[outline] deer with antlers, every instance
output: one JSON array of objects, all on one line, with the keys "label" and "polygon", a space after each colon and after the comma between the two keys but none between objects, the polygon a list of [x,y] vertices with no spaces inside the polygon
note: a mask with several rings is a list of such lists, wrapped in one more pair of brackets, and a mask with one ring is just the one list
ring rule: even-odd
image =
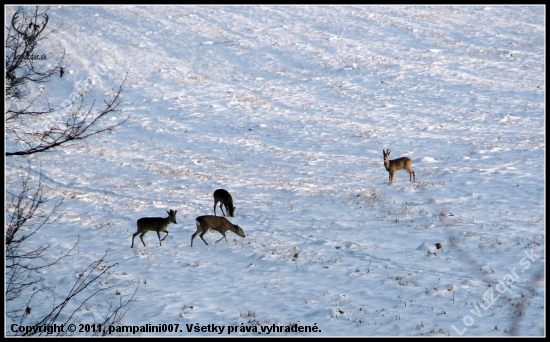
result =
[{"label": "deer with antlers", "polygon": [[391,160],[389,158],[391,152],[388,148],[387,151],[383,150],[384,161],[384,165],[386,169],[389,173],[389,180],[388,184],[391,184],[393,181],[394,173],[400,170],[404,170],[408,172],[410,176],[410,181],[416,181],[415,172],[412,168],[412,160],[407,157],[403,157]]}]

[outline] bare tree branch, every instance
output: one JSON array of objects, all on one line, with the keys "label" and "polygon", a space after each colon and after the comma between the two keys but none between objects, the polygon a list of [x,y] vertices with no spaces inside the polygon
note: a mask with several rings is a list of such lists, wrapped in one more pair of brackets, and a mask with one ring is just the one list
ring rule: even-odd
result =
[{"label": "bare tree branch", "polygon": [[[94,110],[95,100],[88,108],[84,104],[82,93],[78,99],[74,99],[68,104],[58,107],[52,106],[46,98],[45,108],[36,108],[40,94],[33,98],[23,89],[27,83],[47,83],[53,74],[59,74],[64,60],[64,53],[55,66],[51,68],[28,56],[55,30],[44,32],[49,17],[45,10],[40,12],[37,6],[34,14],[28,18],[24,16],[22,10],[16,11],[12,18],[12,26],[7,26],[6,45],[6,94],[7,105],[5,111],[5,137],[10,150],[6,151],[6,156],[27,155],[49,151],[75,141],[84,140],[94,135],[113,130],[125,123],[128,117],[124,118],[114,124],[106,120],[111,114],[117,112],[127,73],[110,100],[105,100],[103,109]],[[31,118],[40,118],[52,119],[40,129],[31,127]],[[59,120],[52,120],[57,115],[65,116]],[[13,142],[17,142],[18,149],[13,150]]]},{"label": "bare tree branch", "polygon": [[61,65],[64,59],[64,54],[52,68],[36,63],[33,53],[38,45],[48,38],[57,28],[50,30],[46,33],[43,32],[48,22],[47,9],[40,11],[37,6],[33,15],[28,17],[23,15],[22,10],[18,10],[13,16],[11,22],[12,25],[7,27],[5,46],[5,68],[6,72],[5,83],[5,95],[18,97],[26,95],[26,92],[22,90],[22,87],[29,83],[44,83],[49,81],[51,76],[60,72]]},{"label": "bare tree branch", "polygon": [[[46,84],[54,74],[62,75],[63,54],[53,68],[35,61],[35,49],[55,30],[45,31],[49,18],[46,10],[40,12],[37,6],[33,15],[25,16],[22,10],[15,11],[10,26],[6,26],[5,55],[6,70],[5,87],[5,140],[11,151],[6,151],[6,156],[27,156],[60,148],[73,141],[84,140],[94,135],[113,130],[124,123],[128,117],[122,119],[115,123],[107,122],[109,115],[117,111],[126,76],[111,100],[104,100],[104,108],[94,110],[95,101],[88,107],[84,105],[84,92],[67,104],[56,107],[47,100],[39,104],[40,95],[31,97],[29,84]],[[68,305],[77,306],[68,316],[65,323],[76,320],[80,308],[92,298],[101,292],[131,283],[132,281],[110,286],[97,288],[102,285],[99,280],[105,277],[108,271],[118,264],[105,265],[104,257],[91,263],[81,274],[61,302],[54,301],[52,309],[47,313],[38,312],[38,323],[30,322],[29,315],[33,309],[33,301],[50,288],[45,287],[39,271],[45,268],[54,266],[70,255],[78,243],[78,238],[72,248],[52,261],[44,261],[50,245],[28,248],[29,239],[37,233],[40,228],[57,220],[56,212],[62,200],[49,211],[43,208],[47,201],[44,195],[44,176],[39,169],[37,178],[30,175],[34,172],[28,159],[28,167],[20,169],[21,176],[18,182],[6,181],[5,230],[5,303],[6,307],[5,316],[14,322],[18,321],[20,326],[37,327],[33,330],[13,333],[17,335],[41,335],[48,332],[40,329],[58,323],[61,313],[68,310]],[[118,305],[109,302],[101,323],[105,325],[119,324],[136,292],[131,295],[120,297]],[[51,121],[40,128],[33,127],[37,120],[41,123]],[[61,120],[54,120],[55,116],[60,114]]]},{"label": "bare tree branch", "polygon": [[[488,286],[488,288],[494,285],[497,281],[483,271],[483,265],[473,258],[455,242],[460,240],[449,231],[448,234],[450,247],[457,251],[462,251],[460,258],[469,269],[474,270],[474,273],[478,275],[481,281],[485,282]],[[512,336],[521,336],[520,325],[525,316],[526,306],[530,304],[535,295],[526,294],[522,294],[522,298],[517,305],[517,310],[514,309],[512,324],[509,331]],[[530,293],[535,293],[537,288],[544,280],[544,268],[534,272],[532,279],[524,285]],[[506,300],[510,301],[514,300],[514,294],[510,291],[506,291],[503,293],[499,293],[498,296],[503,297],[502,301]],[[488,298],[488,305],[493,305],[492,298]],[[445,216],[441,220],[446,221]]]},{"label": "bare tree branch", "polygon": [[[59,324],[58,320],[59,316],[71,301],[93,284],[97,284],[97,280],[119,263],[112,264],[108,266],[104,264],[104,259],[107,255],[107,252],[103,257],[87,266],[85,270],[82,271],[63,301],[54,307],[54,309],[40,321],[33,325],[37,327],[44,326],[50,326],[54,324]],[[127,281],[123,283],[105,287],[94,291],[85,298],[80,300],[78,307],[74,309],[67,319],[61,324],[68,325],[71,321],[73,317],[87,301],[99,293],[111,289],[132,283],[132,281]],[[102,325],[103,325],[117,317],[120,316],[119,311],[121,310],[132,301],[135,294],[135,291],[128,300],[121,300],[120,305],[115,309],[116,313],[112,311],[112,304],[109,304],[109,308]],[[40,336],[44,333],[37,330],[36,334]],[[35,335],[32,333],[26,333],[22,335]]]},{"label": "bare tree branch", "polygon": [[[13,128],[6,132],[7,135],[15,140],[28,147],[24,150],[6,152],[6,156],[27,155],[43,152],[64,145],[73,141],[84,140],[90,137],[104,132],[111,131],[125,123],[128,118],[128,116],[117,123],[104,126],[101,125],[106,119],[109,114],[118,111],[117,107],[120,103],[120,96],[123,89],[123,85],[126,80],[127,74],[118,90],[110,101],[104,101],[105,107],[101,110],[97,110],[96,113],[92,113],[95,102],[85,111],[82,111],[83,107],[82,100],[75,110],[70,111],[64,123],[58,122],[42,131],[36,132],[21,132],[17,129]],[[24,113],[27,115],[39,115],[36,113]]]},{"label": "bare tree branch", "polygon": [[[11,302],[20,296],[23,291],[42,280],[33,276],[41,269],[53,265],[65,256],[62,256],[51,263],[36,266],[32,261],[43,258],[45,252],[49,246],[42,246],[28,252],[22,245],[43,226],[54,222],[60,217],[53,217],[62,201],[55,205],[51,211],[45,212],[41,207],[48,201],[42,196],[43,188],[43,175],[40,170],[36,187],[31,185],[31,167],[29,162],[27,170],[21,169],[21,190],[17,195],[6,188],[6,204],[5,208],[6,218],[5,243],[5,260],[6,264],[5,295],[6,302]],[[10,317],[13,310],[6,310],[6,314]]]}]

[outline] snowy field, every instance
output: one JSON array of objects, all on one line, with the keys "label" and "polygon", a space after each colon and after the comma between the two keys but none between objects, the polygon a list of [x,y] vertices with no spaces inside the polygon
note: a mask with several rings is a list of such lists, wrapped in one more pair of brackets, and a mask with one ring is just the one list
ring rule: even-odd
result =
[{"label": "snowy field", "polygon": [[[52,6],[48,28],[60,27],[39,50],[53,64],[66,49],[65,77],[55,77],[42,91],[43,98],[58,106],[90,81],[85,99],[99,108],[128,74],[114,123],[129,115],[128,121],[116,130],[45,154],[5,158],[6,185],[15,184],[28,159],[35,171],[44,173],[48,209],[63,199],[57,223],[41,228],[28,247],[51,245],[46,260],[52,260],[79,242],[70,256],[41,274],[48,289],[34,299],[29,324],[51,309],[53,300],[63,297],[85,267],[105,254],[105,265],[119,263],[94,289],[132,281],[127,285],[99,293],[79,309],[74,324],[95,324],[106,306],[137,291],[123,320],[124,326],[168,326],[178,332],[119,332],[112,335],[171,336],[545,336],[545,6]],[[221,187],[232,194],[236,210],[231,222],[243,228],[246,238],[227,232],[228,243],[217,232],[204,234],[208,247],[197,237],[189,248],[197,216],[213,214],[213,191]],[[166,215],[168,209],[177,210],[177,224],[171,224],[161,247],[155,233],[148,233],[130,249],[137,218]],[[417,182],[410,182],[408,173],[398,170],[390,186],[381,150],[391,149],[391,158],[411,157]],[[9,22],[17,7],[6,7],[5,21]],[[6,335],[12,322],[6,319]]]}]

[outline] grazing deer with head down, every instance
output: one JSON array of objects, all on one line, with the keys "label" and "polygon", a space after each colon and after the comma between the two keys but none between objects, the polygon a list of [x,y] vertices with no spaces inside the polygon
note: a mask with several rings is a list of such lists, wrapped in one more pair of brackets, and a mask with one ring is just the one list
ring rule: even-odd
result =
[{"label": "grazing deer with head down", "polygon": [[393,181],[394,173],[400,170],[404,170],[408,172],[410,176],[410,181],[412,181],[414,176],[414,183],[415,181],[415,173],[412,169],[412,160],[407,157],[402,157],[397,159],[391,160],[389,158],[391,152],[388,148],[387,152],[383,150],[384,160],[384,165],[386,169],[389,173],[389,180],[388,184],[391,184]]},{"label": "grazing deer with head down", "polygon": [[[149,217],[141,218],[137,220],[137,232],[133,234],[131,248],[133,248],[134,242],[135,237],[140,233],[140,238],[144,246],[146,246],[143,240],[143,236],[149,231],[156,231],[159,239],[160,246],[162,246],[161,241],[164,241],[167,236],[170,233],[166,230],[168,225],[171,223],[177,224],[176,217],[177,210],[173,211],[171,208],[170,211],[167,211],[168,217],[164,218],[160,217]],[[166,233],[165,237],[161,240],[160,235],[161,231]]]},{"label": "grazing deer with head down", "polygon": [[218,240],[214,242],[216,243],[220,241],[225,238],[227,243],[227,239],[225,233],[229,230],[233,231],[236,234],[244,238],[245,235],[242,229],[237,225],[235,225],[228,221],[225,217],[221,217],[210,215],[203,216],[196,217],[196,223],[197,231],[192,235],[191,244],[191,248],[193,245],[193,241],[196,235],[200,234],[199,236],[207,246],[208,244],[203,237],[206,232],[210,229],[215,230],[219,232],[224,236]]},{"label": "grazing deer with head down", "polygon": [[231,217],[234,217],[234,212],[236,208],[233,206],[233,202],[232,197],[229,193],[229,192],[223,189],[218,189],[213,193],[214,201],[214,213],[216,216],[216,206],[219,201],[220,205],[220,209],[225,217],[226,215],[223,210],[222,205],[224,205],[226,209],[227,214]]}]

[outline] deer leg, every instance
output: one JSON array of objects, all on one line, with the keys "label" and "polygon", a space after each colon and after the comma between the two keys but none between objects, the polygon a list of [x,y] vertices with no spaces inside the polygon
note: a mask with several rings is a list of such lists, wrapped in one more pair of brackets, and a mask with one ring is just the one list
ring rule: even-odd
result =
[{"label": "deer leg", "polygon": [[203,241],[207,246],[208,244],[203,237],[203,236],[206,232],[206,230],[202,232],[199,236]]},{"label": "deer leg", "polygon": [[223,239],[225,238],[227,242],[227,240],[226,237],[224,233],[222,233],[223,237],[222,235],[222,238],[221,238],[214,243],[217,243]]},{"label": "deer leg", "polygon": [[191,243],[190,247],[192,247],[193,243],[193,241],[196,235],[198,234],[199,230],[198,230],[193,234],[192,235]]},{"label": "deer leg", "polygon": [[415,181],[415,174],[414,170],[410,169],[406,169],[407,173],[408,172],[410,176],[410,181],[413,181],[413,176]]},{"label": "deer leg", "polygon": [[197,229],[195,233],[193,234],[192,235],[191,243],[190,247],[194,246],[193,245],[193,241],[197,234],[202,231],[202,228],[198,221],[196,221],[196,225]]},{"label": "deer leg", "polygon": [[134,232],[132,239],[132,243],[131,248],[133,248],[134,243],[134,239],[139,233],[140,232],[136,232],[135,234]]},{"label": "deer leg", "polygon": [[226,216],[225,212],[223,210],[223,206],[222,208],[223,203],[220,203],[220,208],[222,212],[224,217]]},{"label": "deer leg", "polygon": [[160,231],[157,230],[156,232],[157,232],[158,237],[160,245],[161,247],[162,245],[161,241],[162,241],[160,237]]},{"label": "deer leg", "polygon": [[160,241],[164,241],[168,235],[169,233],[166,229],[164,232],[166,233],[165,237]]},{"label": "deer leg", "polygon": [[412,174],[411,170],[407,169],[405,170],[409,173],[410,179],[411,182],[412,180]]},{"label": "deer leg", "polygon": [[141,233],[140,238],[144,246],[146,246],[146,244],[144,242],[143,237],[146,233],[148,231],[143,231],[145,232]]}]

